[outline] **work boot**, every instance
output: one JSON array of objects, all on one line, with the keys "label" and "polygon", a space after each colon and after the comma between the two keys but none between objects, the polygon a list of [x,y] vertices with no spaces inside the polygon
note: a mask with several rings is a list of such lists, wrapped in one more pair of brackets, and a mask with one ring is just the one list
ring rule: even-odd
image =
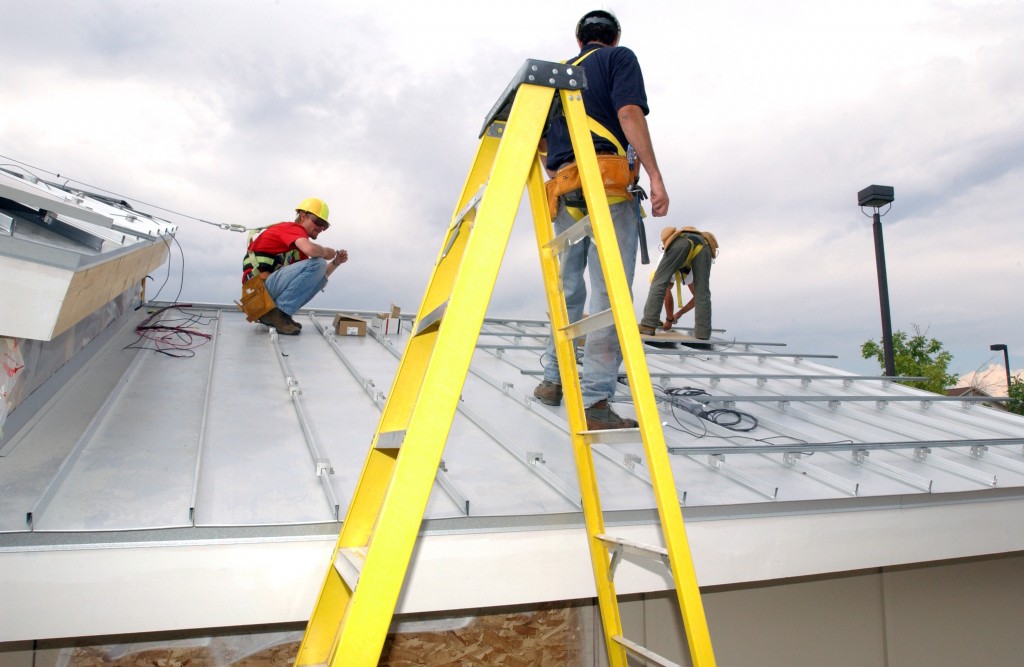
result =
[{"label": "work boot", "polygon": [[286,318],[289,323],[297,327],[301,330],[302,328],[302,324],[294,319],[292,316],[282,312]]},{"label": "work boot", "polygon": [[290,318],[282,311],[276,307],[270,311],[259,319],[260,323],[276,329],[279,334],[284,335],[298,335],[302,329],[290,322]]},{"label": "work boot", "polygon": [[563,395],[562,385],[548,380],[545,380],[535,388],[534,395],[541,403],[552,406],[556,406],[560,405]]},{"label": "work boot", "polygon": [[588,430],[601,430],[635,428],[639,423],[635,420],[621,417],[612,410],[607,400],[602,400],[585,409]]},{"label": "work boot", "polygon": [[656,334],[655,327],[647,326],[648,325],[638,324],[639,334],[644,335],[652,336]]}]

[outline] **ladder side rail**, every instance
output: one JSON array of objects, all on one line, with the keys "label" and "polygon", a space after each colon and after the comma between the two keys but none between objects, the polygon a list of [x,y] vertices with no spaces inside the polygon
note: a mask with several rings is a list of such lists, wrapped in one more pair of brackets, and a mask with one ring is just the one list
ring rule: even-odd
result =
[{"label": "ladder side rail", "polygon": [[[563,92],[563,104],[580,174],[581,184],[591,218],[595,243],[610,302],[644,446],[652,478],[652,483],[676,588],[693,664],[697,667],[709,667],[715,664],[711,641],[664,437],[636,321],[629,287],[619,252],[614,228],[581,96]],[[591,535],[592,545],[597,540]],[[611,650],[612,642],[606,638]]]},{"label": "ladder side rail", "polygon": [[[432,345],[435,332],[410,338],[385,401],[377,432],[372,441],[330,561],[336,563],[340,549],[364,545],[368,542],[378,513],[389,485],[389,479],[398,455],[398,449],[377,447],[382,430],[395,428],[384,420],[400,407],[407,416],[415,399],[398,406],[396,388],[401,383],[415,384],[425,371],[421,364],[412,364],[411,348]],[[333,653],[337,642],[337,634],[353,592],[344,582],[332,565],[328,570],[297,655],[295,666],[326,664]],[[455,209],[447,234],[441,246],[419,313],[430,313],[435,307],[425,305],[442,265],[454,263],[464,244],[455,249],[450,247],[450,236],[454,234],[464,239],[468,234],[457,233],[460,212],[488,178],[490,165],[496,152],[498,140],[491,135],[481,140]],[[456,253],[449,262],[441,262],[446,254]],[[415,332],[420,314],[412,326]],[[423,359],[426,353],[421,351],[417,358]]]},{"label": "ladder side rail", "polygon": [[[369,543],[365,563],[359,577],[358,594],[353,594],[329,661],[331,665],[374,665],[379,658],[401,589],[427,502],[461,393],[462,383],[451,383],[451,378],[465,378],[516,215],[531,162],[536,162],[536,151],[554,89],[526,86],[517,94],[504,137],[497,148],[487,190],[479,204],[472,225],[460,224],[460,233],[453,244],[446,241],[447,255],[437,266],[417,318],[435,311],[447,297],[448,304],[444,320],[412,336],[400,367],[405,368],[411,360],[423,381],[414,385],[398,385],[404,380],[399,376],[388,403],[404,393],[394,421],[389,423],[387,407],[379,428],[405,432]],[[430,349],[416,350],[420,339],[432,339]]]}]

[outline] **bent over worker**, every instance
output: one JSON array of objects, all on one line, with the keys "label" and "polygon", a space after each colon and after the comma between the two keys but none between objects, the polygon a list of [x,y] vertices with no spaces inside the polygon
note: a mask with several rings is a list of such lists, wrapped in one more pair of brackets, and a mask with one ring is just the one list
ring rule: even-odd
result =
[{"label": "bent over worker", "polygon": [[[661,217],[668,212],[669,199],[655,155],[646,119],[649,110],[643,77],[636,55],[630,49],[618,45],[621,31],[617,18],[609,12],[595,9],[582,16],[576,27],[576,40],[581,52],[568,62],[585,67],[587,86],[581,93],[605,188],[627,283],[632,283],[638,245],[638,211],[632,191],[638,173],[637,164],[643,167],[650,180],[652,215]],[[580,385],[589,430],[636,427],[636,420],[618,416],[608,403],[615,394],[622,355],[615,329],[610,327],[587,334]],[[576,159],[564,113],[555,113],[546,129],[547,171],[554,176],[546,184],[555,234],[564,232],[587,213],[580,187]],[[582,318],[587,295],[584,273],[589,262],[590,288],[590,311],[596,313],[609,309],[610,302],[595,246],[587,238],[570,246],[558,256],[569,322],[575,322]],[[543,358],[544,374],[542,383],[535,388],[534,395],[542,403],[559,406],[564,396],[553,342],[549,342]],[[629,146],[636,154],[637,163],[629,164]]]},{"label": "bent over worker", "polygon": [[302,326],[291,317],[326,286],[328,278],[339,265],[347,261],[348,253],[343,249],[334,249],[315,242],[319,235],[330,227],[328,205],[319,198],[307,198],[298,205],[294,222],[283,222],[271,225],[250,241],[243,263],[243,284],[256,273],[269,274],[265,279],[266,288],[276,306],[258,320],[262,323],[275,328],[282,335],[298,335]]},{"label": "bent over worker", "polygon": [[[662,304],[666,302],[666,292],[671,290],[674,277],[678,286],[693,281],[690,288],[693,295],[691,303],[681,309],[680,314],[692,307],[695,311],[694,337],[703,340],[709,339],[711,332],[711,296],[709,284],[711,265],[717,254],[718,245],[715,236],[709,232],[702,232],[692,227],[665,227],[660,234],[664,253],[654,273],[639,328],[642,335],[653,335],[658,325]],[[666,316],[666,329],[674,316],[670,311]]]}]

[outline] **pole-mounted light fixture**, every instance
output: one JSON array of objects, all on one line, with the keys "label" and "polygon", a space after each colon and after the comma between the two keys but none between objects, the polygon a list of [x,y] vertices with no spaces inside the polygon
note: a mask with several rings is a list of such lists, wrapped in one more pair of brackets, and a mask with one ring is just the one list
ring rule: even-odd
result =
[{"label": "pole-mounted light fixture", "polygon": [[858,193],[858,203],[865,215],[864,208],[873,208],[873,228],[882,328],[883,355],[885,368],[885,376],[895,376],[892,330],[890,312],[882,230],[880,217],[888,212],[888,207],[884,213],[879,213],[882,207],[890,206],[894,199],[894,190],[893,186],[871,185]]},{"label": "pole-mounted light fixture", "polygon": [[990,351],[1002,351],[1004,356],[1004,363],[1006,374],[1007,394],[1009,397],[1011,385],[1011,378],[1009,364],[1008,349],[1006,344],[990,344]]}]

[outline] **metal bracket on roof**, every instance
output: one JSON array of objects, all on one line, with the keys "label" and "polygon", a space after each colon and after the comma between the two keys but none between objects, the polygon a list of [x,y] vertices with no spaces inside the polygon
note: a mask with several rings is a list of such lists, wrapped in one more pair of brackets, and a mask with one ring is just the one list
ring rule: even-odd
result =
[{"label": "metal bracket on roof", "polygon": [[766,355],[760,355],[756,358],[759,364],[763,364],[767,362],[768,356]]},{"label": "metal bracket on roof", "polygon": [[998,482],[997,476],[982,472],[973,468],[961,465],[942,457],[936,456],[928,457],[932,450],[927,447],[919,447],[914,449],[913,458],[918,461],[944,470],[951,473],[990,487],[996,487]]},{"label": "metal bracket on roof", "polygon": [[790,401],[784,400],[778,402],[778,407],[780,411],[784,412],[788,411],[790,405]]},{"label": "metal bracket on roof", "polygon": [[875,404],[877,409],[882,410],[886,409],[888,405],[888,401],[883,400],[879,400],[875,402]]},{"label": "metal bracket on roof", "polygon": [[531,464],[545,464],[546,462],[544,457],[544,453],[539,451],[528,451],[527,454],[528,459]]},{"label": "metal bracket on roof", "polygon": [[841,401],[835,400],[830,400],[828,403],[828,407],[833,410],[833,411],[838,410],[841,405]]},{"label": "metal bracket on roof", "polygon": [[812,381],[810,378],[802,378],[800,381],[802,387],[809,387]]},{"label": "metal bracket on roof", "polygon": [[0,233],[9,236],[13,236],[15,225],[13,218],[4,214],[0,214]]},{"label": "metal bracket on roof", "polygon": [[626,453],[623,458],[625,467],[630,470],[635,470],[638,465],[640,465],[642,460],[640,456],[630,453]]},{"label": "metal bracket on roof", "polygon": [[[706,466],[728,477],[774,501],[777,499],[778,488],[749,475],[743,472],[726,462],[724,454],[715,453],[707,455]],[[694,461],[702,462],[696,456],[690,456]]]}]

